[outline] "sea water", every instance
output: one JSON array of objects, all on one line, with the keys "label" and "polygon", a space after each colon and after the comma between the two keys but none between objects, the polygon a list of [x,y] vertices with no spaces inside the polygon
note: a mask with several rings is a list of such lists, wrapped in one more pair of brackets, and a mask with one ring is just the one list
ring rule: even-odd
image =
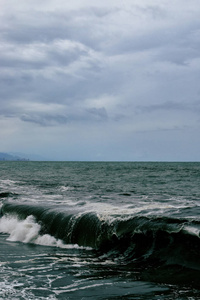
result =
[{"label": "sea water", "polygon": [[122,162],[0,162],[0,204],[1,208],[0,227],[0,299],[129,299],[189,299],[200,299],[200,163]]}]

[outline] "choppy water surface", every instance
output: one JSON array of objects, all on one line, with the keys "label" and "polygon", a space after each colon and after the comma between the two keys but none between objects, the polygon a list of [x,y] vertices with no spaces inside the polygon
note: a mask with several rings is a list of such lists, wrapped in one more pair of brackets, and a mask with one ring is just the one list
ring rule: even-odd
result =
[{"label": "choppy water surface", "polygon": [[200,163],[146,163],[38,162],[0,162],[0,201],[1,205],[0,232],[0,299],[191,299],[200,299],[200,241],[199,237],[200,225]]}]

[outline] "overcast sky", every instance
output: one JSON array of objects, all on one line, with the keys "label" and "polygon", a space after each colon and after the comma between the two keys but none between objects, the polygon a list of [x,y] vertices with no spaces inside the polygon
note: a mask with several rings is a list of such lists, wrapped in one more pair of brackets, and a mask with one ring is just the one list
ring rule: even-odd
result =
[{"label": "overcast sky", "polygon": [[17,152],[39,155],[47,159],[58,160],[79,160],[166,161],[200,161],[200,0],[176,0],[172,1],[158,0],[103,0],[99,1],[87,0],[28,0],[0,0],[0,152]]}]

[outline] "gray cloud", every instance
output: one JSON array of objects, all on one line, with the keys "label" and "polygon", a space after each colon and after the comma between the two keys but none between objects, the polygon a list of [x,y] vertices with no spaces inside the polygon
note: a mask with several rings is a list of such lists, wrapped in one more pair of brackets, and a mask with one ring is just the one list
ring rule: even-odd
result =
[{"label": "gray cloud", "polygon": [[72,124],[75,122],[81,123],[96,122],[103,122],[109,119],[105,108],[101,107],[102,108],[93,108],[83,109],[70,108],[64,113],[62,113],[58,114],[56,110],[55,110],[54,114],[51,109],[50,111],[52,112],[42,112],[40,111],[27,113],[20,115],[20,119],[24,122],[28,122],[37,124],[43,126],[58,126],[67,124],[68,125]]},{"label": "gray cloud", "polygon": [[108,116],[105,108],[103,107],[101,108],[93,108],[87,109],[88,113],[92,116],[92,120],[94,118],[95,120],[100,121],[106,121],[108,118]]},{"label": "gray cloud", "polygon": [[149,113],[157,111],[180,111],[187,111],[191,109],[193,110],[196,109],[195,105],[193,104],[192,106],[184,103],[179,102],[175,103],[175,102],[168,101],[161,104],[153,104],[146,106],[139,106],[136,108],[137,112],[143,113],[144,112],[149,112]]},{"label": "gray cloud", "polygon": [[[34,131],[34,126],[41,126],[49,137],[54,128],[58,137],[58,130],[76,131],[77,139],[81,139],[78,133],[85,129],[88,135],[85,139],[90,144],[95,144],[95,139],[98,134],[106,143],[120,144],[123,136],[123,144],[131,147],[128,141],[132,132],[140,132],[178,128],[195,128],[198,132],[199,120],[198,116],[199,108],[200,44],[199,40],[200,26],[198,9],[200,5],[195,1],[178,0],[174,3],[162,3],[157,0],[150,1],[145,0],[133,2],[128,0],[122,6],[121,1],[103,1],[91,4],[88,0],[66,3],[62,1],[32,1],[27,2],[22,0],[20,4],[16,1],[12,1],[12,6],[5,0],[1,11],[0,28],[0,124],[10,135],[4,150],[12,144],[9,139],[13,139],[13,128],[19,132],[19,138],[23,140],[23,135],[27,128]],[[96,134],[90,135],[88,128],[93,128]],[[65,141],[60,136],[60,146],[65,145]],[[39,140],[40,136],[35,136],[35,141]]]},{"label": "gray cloud", "polygon": [[65,124],[68,122],[68,118],[66,116],[62,115],[56,115],[38,114],[25,114],[27,115],[22,115],[21,118],[22,121],[34,123],[38,124],[42,126],[54,126],[60,124]]}]

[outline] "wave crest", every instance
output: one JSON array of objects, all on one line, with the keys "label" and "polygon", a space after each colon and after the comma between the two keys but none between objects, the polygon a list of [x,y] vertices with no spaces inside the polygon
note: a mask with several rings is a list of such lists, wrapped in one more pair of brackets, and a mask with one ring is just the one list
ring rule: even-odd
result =
[{"label": "wave crest", "polygon": [[66,244],[78,245],[80,247],[90,247],[97,250],[100,255],[105,255],[116,260],[122,260],[127,263],[133,263],[139,266],[149,266],[176,265],[200,271],[200,253],[199,255],[200,244],[199,233],[200,223],[197,221],[156,216],[146,217],[148,216],[131,216],[124,218],[121,216],[117,216],[109,218],[104,218],[93,212],[76,211],[69,207],[52,207],[29,204],[8,203],[3,204],[2,211],[3,217],[1,218],[0,229],[3,233],[3,224],[10,235],[9,239],[14,241],[31,242],[59,246]]}]

